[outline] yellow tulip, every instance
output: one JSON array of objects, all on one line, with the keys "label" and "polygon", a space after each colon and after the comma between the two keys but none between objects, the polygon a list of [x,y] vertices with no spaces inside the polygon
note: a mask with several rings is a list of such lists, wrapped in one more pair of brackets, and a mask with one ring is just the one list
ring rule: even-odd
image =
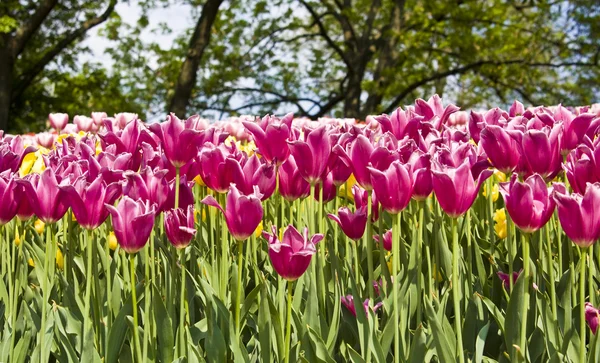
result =
[{"label": "yellow tulip", "polygon": [[37,219],[34,223],[34,228],[39,235],[42,235],[44,231],[45,223],[39,219]]},{"label": "yellow tulip", "polygon": [[114,251],[117,247],[118,243],[115,235],[114,232],[110,232],[108,236],[107,241],[109,249]]},{"label": "yellow tulip", "polygon": [[19,246],[21,242],[20,237],[18,231],[15,236],[15,237],[14,241],[16,246]]},{"label": "yellow tulip", "polygon": [[254,236],[257,238],[259,238],[261,235],[263,231],[263,222],[261,221],[259,225],[257,227],[254,233]]},{"label": "yellow tulip", "polygon": [[[499,196],[499,189],[498,184],[493,184],[492,189],[492,199],[495,203],[496,202]],[[487,190],[487,184],[484,184],[483,191],[483,196],[487,198],[488,197]]]},{"label": "yellow tulip", "polygon": [[499,239],[503,239],[507,237],[507,228],[506,213],[504,208],[495,211],[493,216],[493,220],[495,221],[494,229],[496,234]]},{"label": "yellow tulip", "polygon": [[352,193],[352,188],[357,182],[353,174],[351,174],[349,178],[345,183],[340,186],[340,195],[352,201],[354,201],[354,197]]},{"label": "yellow tulip", "polygon": [[28,265],[32,267],[35,267],[34,260],[31,258],[29,258],[28,261]]},{"label": "yellow tulip", "polygon": [[498,182],[506,182],[507,180],[507,175],[502,172],[498,170],[495,170],[494,173],[494,179]]},{"label": "yellow tulip", "polygon": [[193,179],[196,183],[197,184],[201,186],[206,186],[206,185],[200,176],[199,174],[198,176],[197,176]]},{"label": "yellow tulip", "polygon": [[59,247],[56,252],[56,264],[58,268],[62,270],[64,267],[64,257]]}]

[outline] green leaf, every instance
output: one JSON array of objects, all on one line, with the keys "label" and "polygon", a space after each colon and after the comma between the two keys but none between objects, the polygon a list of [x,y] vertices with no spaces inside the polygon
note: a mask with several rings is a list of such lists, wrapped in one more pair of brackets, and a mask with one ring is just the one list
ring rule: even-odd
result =
[{"label": "green leaf", "polygon": [[514,346],[519,346],[521,327],[522,324],[526,324],[522,319],[522,306],[529,302],[524,301],[524,295],[525,279],[523,274],[521,274],[513,287],[513,290],[508,304],[504,328],[505,336],[505,342],[508,349],[513,360],[517,360],[517,352]]},{"label": "green leaf", "polygon": [[272,332],[269,310],[268,293],[266,285],[261,284],[261,299],[259,303],[258,328],[259,328],[260,357],[262,362],[270,362],[274,361],[272,357],[271,336],[271,330]]},{"label": "green leaf", "polygon": [[415,332],[415,336],[413,340],[410,348],[410,352],[408,362],[411,363],[421,363],[426,361],[425,358],[427,352],[426,337],[423,327],[419,326]]},{"label": "green leaf", "polygon": [[425,310],[428,322],[433,336],[434,344],[435,345],[438,358],[441,362],[451,362],[455,361],[456,354],[455,351],[450,344],[442,327],[442,323],[439,321],[431,303],[430,299],[426,296],[425,303]]},{"label": "green leaf", "polygon": [[481,363],[483,358],[483,353],[487,336],[489,330],[490,324],[490,322],[489,322],[481,328],[477,336],[475,353],[474,360],[475,363]]},{"label": "green leaf", "polygon": [[173,360],[174,350],[173,352],[174,342],[172,323],[158,289],[153,285],[154,290],[153,295],[154,316],[157,328],[157,344],[158,362],[170,362]]}]

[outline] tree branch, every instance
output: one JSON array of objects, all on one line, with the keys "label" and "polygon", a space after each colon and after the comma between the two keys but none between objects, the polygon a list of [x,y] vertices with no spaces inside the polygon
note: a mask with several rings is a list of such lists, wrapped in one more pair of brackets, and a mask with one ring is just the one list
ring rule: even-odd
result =
[{"label": "tree branch", "polygon": [[28,21],[21,26],[12,37],[9,44],[9,51],[12,58],[15,59],[24,49],[27,43],[39,28],[50,12],[57,4],[59,0],[43,0],[36,9],[33,15],[28,20]]},{"label": "tree branch", "polygon": [[30,68],[23,72],[20,76],[12,93],[12,101],[17,100],[37,76],[42,72],[45,67],[49,63],[66,48],[79,38],[85,35],[87,31],[100,24],[106,21],[114,10],[117,0],[111,0],[106,10],[99,16],[85,21],[81,27],[64,36],[61,40],[45,53],[43,57],[39,60]]}]

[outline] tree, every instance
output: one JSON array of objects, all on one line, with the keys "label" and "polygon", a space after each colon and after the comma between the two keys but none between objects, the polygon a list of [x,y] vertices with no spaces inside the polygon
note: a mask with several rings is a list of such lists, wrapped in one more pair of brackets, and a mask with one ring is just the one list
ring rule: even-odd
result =
[{"label": "tree", "polygon": [[[589,104],[598,91],[600,40],[598,29],[600,6],[596,1],[504,0],[485,1],[471,0],[439,1],[408,0],[291,0],[275,2],[254,1],[255,9],[262,9],[258,18],[249,24],[255,32],[242,37],[223,61],[219,70],[213,68],[204,83],[214,85],[222,80],[218,88],[206,89],[195,103],[199,108],[234,113],[295,108],[299,114],[314,117],[330,114],[364,119],[368,114],[389,112],[406,102],[435,93],[444,95],[466,107],[508,103],[515,97],[530,103],[546,103]],[[244,69],[243,74],[232,68]]]},{"label": "tree", "polygon": [[190,40],[186,56],[181,68],[177,82],[175,86],[174,94],[170,102],[169,110],[174,113],[181,116],[185,116],[187,106],[192,95],[192,90],[196,83],[198,68],[205,50],[209,44],[211,35],[211,29],[216,18],[221,4],[224,0],[207,0],[204,6],[200,17],[195,27],[194,31]]},{"label": "tree", "polygon": [[7,0],[0,3],[0,129],[4,130],[15,128],[11,121],[11,114],[15,109],[15,105],[24,103],[23,96],[32,85],[41,81],[41,76],[49,64],[61,56],[65,67],[73,66],[73,52],[77,44],[89,30],[106,21],[114,11],[117,0],[87,2],[74,0],[66,1],[51,0],[31,1]]}]

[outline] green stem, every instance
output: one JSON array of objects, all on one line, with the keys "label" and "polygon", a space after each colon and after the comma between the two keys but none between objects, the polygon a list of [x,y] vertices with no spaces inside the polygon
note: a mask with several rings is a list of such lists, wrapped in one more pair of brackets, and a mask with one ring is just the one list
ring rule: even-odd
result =
[{"label": "green stem", "polygon": [[287,303],[287,311],[286,324],[285,341],[284,350],[285,348],[284,357],[284,362],[289,363],[290,358],[291,332],[292,305],[293,296],[292,292],[293,282],[288,280],[287,285],[288,290]]},{"label": "green stem", "polygon": [[[353,243],[354,247],[354,268],[355,274],[356,286],[360,288],[362,284],[361,279],[360,269],[359,254],[359,247],[358,243]],[[346,237],[346,241],[348,242],[349,237]]]},{"label": "green stem", "polygon": [[461,311],[460,294],[459,271],[459,241],[457,229],[457,219],[453,217],[452,222],[452,289],[455,319],[454,321],[458,356],[461,363],[465,362],[462,337],[462,328]]},{"label": "green stem", "polygon": [[[23,236],[19,236],[21,239],[18,248],[18,253],[14,256],[15,264],[15,277],[16,279],[14,287],[13,297],[12,320],[11,326],[12,328],[11,337],[11,341],[9,357],[11,361],[14,361],[14,352],[16,335],[16,328],[15,328],[17,321],[18,307],[20,292],[20,285],[21,267],[19,264],[19,260],[22,255],[22,250],[25,239],[25,229],[23,232]],[[18,228],[20,224],[20,220],[17,220],[15,238],[19,233]]]},{"label": "green stem", "polygon": [[469,292],[469,296],[473,296],[473,270],[472,272],[473,266],[473,257],[471,233],[471,221],[470,208],[466,213],[465,217],[467,222],[462,225],[465,226],[466,224],[466,231],[465,231],[467,243],[467,269]]},{"label": "green stem", "polygon": [[323,210],[324,206],[323,201],[324,183],[322,182],[320,186],[319,198],[318,213],[318,232],[323,234],[325,238],[318,246],[319,250],[319,265],[318,269],[319,271],[319,275],[320,297],[321,307],[324,313],[327,311],[326,306],[326,287],[325,283],[326,259],[326,250],[327,244],[325,239],[326,239],[327,234],[325,230],[325,226],[323,216]]},{"label": "green stem", "polygon": [[[148,336],[150,332],[151,328],[150,318],[151,312],[150,307],[150,303],[152,299],[150,289],[150,279],[149,254],[150,252],[148,247],[144,251],[144,257],[145,261],[144,266],[145,279],[144,306],[144,317],[143,344],[143,349],[142,362],[147,362],[148,344]],[[152,228],[151,235],[153,232]]]},{"label": "green stem", "polygon": [[105,271],[106,281],[107,310],[105,337],[106,344],[105,349],[105,356],[107,356],[109,348],[108,343],[108,338],[109,334],[112,324],[112,294],[111,271],[110,267],[111,261],[110,250],[108,240],[105,240],[106,267]]},{"label": "green stem", "polygon": [[[368,194],[367,211],[368,209],[367,217],[367,235],[366,233],[367,258],[368,280],[367,285],[369,297],[369,303],[371,307],[374,300],[374,291],[373,282],[375,281],[374,274],[373,251],[373,229],[371,221],[372,213],[372,191],[368,190]],[[398,243],[400,243],[400,239],[398,239]]]},{"label": "green stem", "polygon": [[580,362],[586,362],[586,330],[585,307],[585,277],[586,275],[585,266],[587,258],[588,247],[581,247],[580,274],[579,289],[580,295],[580,339],[579,352]]},{"label": "green stem", "polygon": [[133,326],[133,337],[135,350],[135,354],[141,362],[142,354],[139,340],[138,327],[139,326],[138,319],[137,298],[136,294],[135,271],[135,254],[129,254],[130,270],[131,295],[132,299]]},{"label": "green stem", "polygon": [[550,291],[551,299],[552,313],[553,321],[557,321],[557,311],[555,287],[554,267],[553,263],[552,254],[552,246],[550,238],[550,227],[546,225],[545,229],[546,235],[547,255],[548,265],[550,284]]},{"label": "green stem", "polygon": [[238,264],[237,289],[235,307],[235,324],[236,332],[238,336],[238,341],[241,335],[240,322],[240,309],[242,289],[243,265],[243,242],[238,240]]},{"label": "green stem", "polygon": [[425,206],[423,202],[418,202],[419,209],[418,222],[418,232],[417,241],[418,245],[416,258],[417,260],[417,318],[416,322],[417,326],[422,323],[422,287],[421,280],[422,264],[422,260],[421,253],[422,255],[423,236],[423,232],[425,228],[424,223],[424,210]]},{"label": "green stem", "polygon": [[522,312],[521,324],[520,341],[520,345],[521,351],[524,357],[527,357],[527,349],[526,345],[527,341],[527,317],[529,302],[529,288],[531,284],[530,281],[530,250],[529,246],[530,240],[530,235],[527,233],[521,233],[522,239],[523,263],[523,286],[524,290]]},{"label": "green stem", "polygon": [[509,293],[512,292],[513,287],[514,283],[512,276],[513,276],[513,258],[514,260],[513,251],[513,236],[512,221],[508,213],[506,213],[507,233],[507,240],[506,238],[507,243],[508,263],[509,288]]},{"label": "green stem", "polygon": [[178,252],[179,252],[179,256],[181,268],[181,281],[180,300],[179,323],[179,328],[180,352],[180,356],[186,356],[186,351],[185,326],[185,298],[186,294],[185,290],[186,282],[186,277],[185,254],[185,249],[181,248]]},{"label": "green stem", "polygon": [[46,276],[44,277],[42,291],[43,289],[42,312],[42,317],[40,333],[40,354],[42,358],[41,361],[43,361],[46,356],[45,337],[47,308],[50,291],[49,281],[51,278],[49,270],[50,261],[54,261],[54,256],[52,256],[52,248],[51,225],[46,225],[46,244],[44,265],[44,269]]},{"label": "green stem", "polygon": [[[90,311],[90,307],[92,303],[91,298],[91,292],[93,276],[92,270],[93,260],[93,231],[88,229],[85,235],[85,247],[87,251],[86,274],[85,302],[84,311],[84,316],[83,337],[86,337],[88,329],[91,329]],[[93,344],[93,341],[86,341],[86,339],[82,339],[82,351],[84,350],[83,346],[86,344]]]},{"label": "green stem", "polygon": [[398,289],[399,281],[398,277],[399,269],[399,245],[401,240],[400,235],[401,231],[400,214],[395,214],[391,217],[393,218],[392,233],[392,276],[393,300],[394,322],[394,361],[400,361],[400,339],[399,330],[400,326],[399,321],[399,293]]}]

